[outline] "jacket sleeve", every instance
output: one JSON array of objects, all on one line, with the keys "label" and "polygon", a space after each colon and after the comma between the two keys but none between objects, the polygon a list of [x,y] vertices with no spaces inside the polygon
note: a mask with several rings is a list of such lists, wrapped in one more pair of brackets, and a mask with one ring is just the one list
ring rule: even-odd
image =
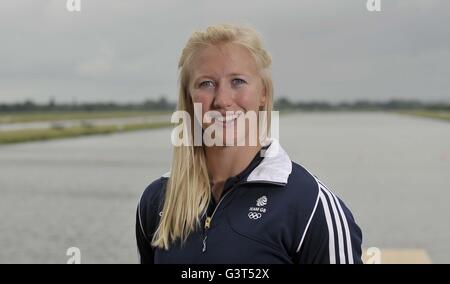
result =
[{"label": "jacket sleeve", "polygon": [[356,223],[350,211],[340,199],[331,191],[324,188],[320,188],[316,207],[311,217],[309,225],[306,229],[306,232],[297,252],[297,257],[296,262],[301,263],[342,264],[362,264],[361,253],[362,233],[359,227]]},{"label": "jacket sleeve", "polygon": [[151,237],[146,233],[144,228],[144,224],[146,224],[146,220],[145,215],[142,214],[141,205],[141,200],[137,208],[136,217],[136,223],[135,227],[136,233],[136,237],[139,260],[141,264],[154,264],[154,249],[151,245]]},{"label": "jacket sleeve", "polygon": [[140,263],[145,264],[153,264],[154,260],[155,248],[151,244],[154,232],[155,232],[160,219],[159,214],[161,203],[161,196],[165,185],[166,179],[161,178],[151,183],[144,191],[138,205],[136,215],[136,223],[135,227],[136,235],[137,247],[140,259]]}]

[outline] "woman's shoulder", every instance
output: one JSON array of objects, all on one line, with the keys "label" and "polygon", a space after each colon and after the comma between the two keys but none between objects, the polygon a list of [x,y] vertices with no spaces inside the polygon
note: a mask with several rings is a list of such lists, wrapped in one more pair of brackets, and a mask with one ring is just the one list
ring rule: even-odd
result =
[{"label": "woman's shoulder", "polygon": [[168,178],[163,176],[151,182],[145,189],[138,203],[137,209],[136,222],[136,228],[140,228],[140,230],[137,229],[137,237],[140,233],[143,238],[142,240],[148,241],[152,238],[150,237],[155,230],[158,223],[158,216],[162,209],[162,198],[167,182]]},{"label": "woman's shoulder", "polygon": [[297,207],[299,213],[299,217],[302,221],[302,237],[296,251],[303,250],[301,262],[309,263],[313,262],[326,263],[361,263],[361,251],[362,233],[360,228],[355,221],[352,212],[330,187],[325,184],[321,179],[303,166],[293,162],[289,185],[291,194],[296,196],[291,199]]},{"label": "woman's shoulder", "polygon": [[288,185],[289,187],[293,187],[302,191],[300,192],[296,191],[303,196],[306,194],[310,194],[317,197],[318,191],[318,181],[319,181],[318,177],[304,166],[295,162],[292,162],[292,171],[290,175],[289,174]]},{"label": "woman's shoulder", "polygon": [[146,205],[161,204],[161,203],[167,183],[168,179],[168,175],[166,174],[152,181],[144,190],[140,199],[140,204],[141,206]]},{"label": "woman's shoulder", "polygon": [[314,212],[318,205],[331,208],[330,210],[335,210],[346,211],[347,214],[353,218],[351,213],[342,199],[338,196],[339,194],[328,185],[320,178],[305,167],[292,161],[293,166],[291,174],[287,185],[290,193],[290,199],[298,206],[309,211]]},{"label": "woman's shoulder", "polygon": [[328,188],[322,180],[316,175],[304,166],[295,162],[292,162],[292,171],[289,177],[288,182],[286,186],[288,190],[290,197],[293,202],[300,203],[299,205],[312,209],[317,203],[321,189],[322,188],[326,188],[328,191]]}]

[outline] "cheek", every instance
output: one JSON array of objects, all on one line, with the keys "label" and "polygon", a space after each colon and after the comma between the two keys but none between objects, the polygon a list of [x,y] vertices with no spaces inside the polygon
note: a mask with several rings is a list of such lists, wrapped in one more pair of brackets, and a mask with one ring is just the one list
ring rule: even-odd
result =
[{"label": "cheek", "polygon": [[258,111],[259,107],[260,96],[257,90],[249,88],[247,88],[238,93],[235,100],[238,105],[243,108],[247,110],[253,110]]},{"label": "cheek", "polygon": [[202,107],[202,116],[208,111],[210,110],[210,106],[212,105],[213,97],[211,94],[204,92],[192,92],[192,99],[193,103],[200,103]]}]

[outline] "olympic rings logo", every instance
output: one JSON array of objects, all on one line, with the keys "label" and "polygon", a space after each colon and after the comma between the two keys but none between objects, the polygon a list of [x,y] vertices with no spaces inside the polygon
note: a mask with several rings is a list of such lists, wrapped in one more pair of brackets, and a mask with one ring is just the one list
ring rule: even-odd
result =
[{"label": "olympic rings logo", "polygon": [[261,218],[262,214],[261,213],[253,212],[249,212],[248,215],[249,218],[252,219],[257,219]]}]

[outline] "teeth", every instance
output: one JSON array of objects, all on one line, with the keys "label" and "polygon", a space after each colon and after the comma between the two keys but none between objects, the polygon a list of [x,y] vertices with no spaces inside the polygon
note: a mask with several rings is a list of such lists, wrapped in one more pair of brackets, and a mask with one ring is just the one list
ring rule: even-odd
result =
[{"label": "teeth", "polygon": [[240,115],[232,114],[234,115],[229,115],[225,117],[223,116],[214,116],[213,119],[217,120],[215,121],[224,122],[229,122],[237,118]]},{"label": "teeth", "polygon": [[221,122],[228,122],[233,120],[238,117],[234,115],[231,116],[223,117],[217,117],[217,120]]}]

